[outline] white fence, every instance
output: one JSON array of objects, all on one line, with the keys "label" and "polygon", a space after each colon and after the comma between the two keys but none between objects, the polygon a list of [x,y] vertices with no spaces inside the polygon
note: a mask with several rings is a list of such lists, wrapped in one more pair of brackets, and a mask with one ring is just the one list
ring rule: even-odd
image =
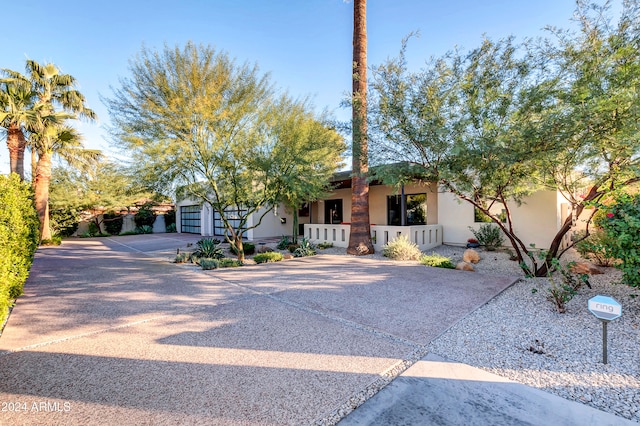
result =
[{"label": "white fence", "polygon": [[[401,235],[405,235],[423,251],[431,249],[442,244],[442,225],[391,226],[371,225],[371,234],[375,249],[380,252],[383,246],[391,240]],[[316,224],[304,224],[305,229],[304,236],[312,242],[317,244],[318,243],[328,242],[337,247],[347,247],[349,240],[350,225]]]}]

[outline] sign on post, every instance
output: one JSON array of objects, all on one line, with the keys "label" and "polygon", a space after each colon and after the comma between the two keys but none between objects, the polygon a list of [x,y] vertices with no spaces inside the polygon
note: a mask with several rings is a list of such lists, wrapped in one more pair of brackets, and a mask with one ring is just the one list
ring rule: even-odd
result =
[{"label": "sign on post", "polygon": [[603,363],[607,365],[607,323],[618,318],[622,315],[622,306],[614,299],[607,296],[598,295],[588,300],[588,309],[592,314],[601,320],[603,327],[602,340],[603,338]]},{"label": "sign on post", "polygon": [[598,295],[588,300],[588,309],[593,315],[602,320],[610,321],[619,318],[622,314],[622,306],[614,299],[607,296]]}]

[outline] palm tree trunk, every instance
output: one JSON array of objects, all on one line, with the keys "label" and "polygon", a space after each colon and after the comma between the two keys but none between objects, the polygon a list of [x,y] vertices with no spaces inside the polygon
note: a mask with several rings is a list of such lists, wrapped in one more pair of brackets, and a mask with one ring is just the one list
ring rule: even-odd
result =
[{"label": "palm tree trunk", "polygon": [[35,191],[35,180],[37,165],[37,154],[36,150],[32,146],[31,151],[31,156],[30,154],[31,162],[31,175],[32,187]]},{"label": "palm tree trunk", "polygon": [[26,145],[26,140],[22,131],[19,126],[12,125],[7,130],[7,144],[10,156],[10,172],[18,174],[21,180],[24,180],[24,153]]},{"label": "palm tree trunk", "polygon": [[370,231],[369,206],[369,185],[367,180],[368,166],[367,113],[367,78],[366,74],[367,62],[366,6],[366,0],[354,0],[353,64],[352,131],[352,157],[353,165],[351,221],[349,244],[346,253],[357,255],[365,255],[374,253],[374,248],[371,240]]},{"label": "palm tree trunk", "polygon": [[38,158],[34,182],[35,186],[35,201],[36,209],[40,223],[40,240],[51,240],[51,232],[49,222],[49,190],[51,175],[51,153],[45,152],[41,152]]}]

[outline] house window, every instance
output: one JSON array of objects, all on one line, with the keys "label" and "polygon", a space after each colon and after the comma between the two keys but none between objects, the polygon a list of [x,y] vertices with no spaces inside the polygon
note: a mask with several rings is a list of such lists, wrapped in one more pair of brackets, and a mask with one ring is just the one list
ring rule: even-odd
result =
[{"label": "house window", "polygon": [[191,205],[189,206],[180,206],[180,217],[181,233],[188,233],[201,234],[201,207],[198,205]]},{"label": "house window", "polygon": [[[426,193],[420,194],[405,194],[406,207],[405,224],[408,225],[426,225],[426,213],[427,209],[426,200]],[[387,221],[388,225],[393,225],[397,226],[402,225],[402,195],[398,194],[399,195],[392,195],[387,197]]]},{"label": "house window", "polygon": [[[246,209],[226,209],[225,212],[225,216],[230,225],[237,231],[239,231],[240,221],[241,221],[240,216],[245,216],[247,211]],[[220,214],[218,211],[214,211],[213,227],[215,236],[224,236],[228,229],[225,226]],[[241,229],[246,230],[246,225]]]},{"label": "house window", "polygon": [[327,200],[324,202],[325,208],[325,224],[339,224],[343,222],[343,199],[336,199],[334,200]]},{"label": "house window", "polygon": [[[506,210],[502,203],[496,203],[490,209],[491,213],[498,216],[502,223],[506,223]],[[486,214],[476,207],[474,207],[474,223],[488,223],[493,222],[491,218]]]}]

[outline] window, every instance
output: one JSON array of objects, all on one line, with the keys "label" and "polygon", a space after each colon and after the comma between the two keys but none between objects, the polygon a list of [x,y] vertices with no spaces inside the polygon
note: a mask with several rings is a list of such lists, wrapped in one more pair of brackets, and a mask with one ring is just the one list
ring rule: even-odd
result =
[{"label": "window", "polygon": [[[426,212],[427,208],[426,203],[426,193],[420,194],[405,194],[406,208],[405,225],[426,225]],[[402,195],[398,195],[387,196],[387,221],[388,225],[402,225]]]},{"label": "window", "polygon": [[325,204],[325,224],[338,224],[342,223],[343,219],[343,199],[336,199],[334,200],[326,200],[324,204]]},{"label": "window", "polygon": [[[227,220],[232,227],[237,230],[240,224],[240,215],[246,215],[247,210],[245,209],[235,210],[237,209],[228,209],[224,211]],[[214,222],[213,227],[215,236],[225,236],[226,228],[222,219],[219,212],[214,211]],[[246,226],[242,228],[246,230]]]},{"label": "window", "polygon": [[197,205],[192,205],[190,206],[180,206],[180,218],[181,232],[186,233],[201,234],[201,207]]}]

